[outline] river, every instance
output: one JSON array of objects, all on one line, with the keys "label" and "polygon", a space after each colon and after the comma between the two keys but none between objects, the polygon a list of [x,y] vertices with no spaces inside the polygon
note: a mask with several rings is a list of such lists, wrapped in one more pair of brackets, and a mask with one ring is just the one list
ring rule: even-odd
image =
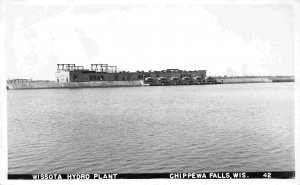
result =
[{"label": "river", "polygon": [[8,172],[12,174],[25,173],[138,173],[236,171],[272,171],[295,170],[294,115],[294,83],[254,83],[250,84],[233,84],[198,86],[129,87],[111,88],[71,89],[8,90]]}]

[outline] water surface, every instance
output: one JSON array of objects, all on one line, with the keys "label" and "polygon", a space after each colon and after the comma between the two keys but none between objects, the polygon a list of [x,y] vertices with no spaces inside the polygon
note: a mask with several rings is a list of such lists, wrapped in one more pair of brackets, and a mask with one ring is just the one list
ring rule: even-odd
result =
[{"label": "water surface", "polygon": [[8,91],[8,173],[133,173],[176,172],[238,171],[263,171],[294,170],[294,94],[293,89],[294,83],[262,83],[260,84],[233,84],[198,86],[142,87],[122,88],[16,90]]}]

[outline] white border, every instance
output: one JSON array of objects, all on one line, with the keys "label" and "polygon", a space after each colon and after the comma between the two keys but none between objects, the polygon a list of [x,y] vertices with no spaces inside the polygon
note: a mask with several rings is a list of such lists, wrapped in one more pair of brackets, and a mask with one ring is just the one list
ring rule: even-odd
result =
[{"label": "white border", "polygon": [[[11,6],[13,1],[0,0],[0,16],[5,16],[0,23],[0,40],[3,41],[0,45],[0,115],[0,133],[1,137],[0,148],[0,184],[50,184],[54,183],[71,184],[80,184],[84,183],[95,184],[117,184],[121,183],[140,184],[140,183],[147,184],[165,184],[169,183],[182,184],[200,184],[198,183],[213,184],[247,184],[300,184],[299,172],[299,148],[300,140],[299,131],[300,111],[299,107],[300,99],[300,75],[299,77],[300,68],[300,1],[294,0],[264,0],[260,1],[250,0],[233,1],[225,0],[215,0],[211,1],[207,0],[169,0],[164,2],[175,4],[182,4],[182,2],[193,5],[196,4],[244,4],[260,5],[271,4],[288,4],[293,6],[295,15],[294,23],[295,33],[295,81],[295,138],[296,170],[296,179],[288,180],[278,179],[248,179],[244,180],[240,179],[234,180],[215,180],[207,179],[203,180],[195,179],[186,180],[176,179],[162,179],[140,180],[131,180],[127,179],[113,180],[91,180],[87,181],[83,180],[64,180],[44,181],[40,180],[36,181],[30,180],[7,180],[7,121],[7,103],[6,76],[6,64],[7,62],[5,54],[6,45],[5,41],[6,23],[6,6]],[[99,4],[139,4],[160,5],[164,4],[158,0],[103,0],[99,1],[91,0],[76,0],[72,1],[68,0],[45,0],[43,1],[37,0],[27,1],[14,1],[14,4],[18,5],[46,5],[50,6],[57,5],[74,5]]]}]

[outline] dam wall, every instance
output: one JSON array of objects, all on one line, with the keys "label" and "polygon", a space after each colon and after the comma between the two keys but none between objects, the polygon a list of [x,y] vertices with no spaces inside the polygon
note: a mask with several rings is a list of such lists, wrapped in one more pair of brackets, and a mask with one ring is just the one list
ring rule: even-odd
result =
[{"label": "dam wall", "polygon": [[13,83],[8,83],[7,85],[7,89],[46,89],[65,88],[95,88],[114,87],[126,87],[141,86],[143,85],[141,81],[140,80],[137,80],[133,81],[107,81],[87,82],[65,82],[61,83],[55,82],[27,82],[17,83],[19,82]]},{"label": "dam wall", "polygon": [[237,78],[216,78],[217,82],[220,82],[224,84],[241,83],[267,83],[284,82],[294,82],[295,80],[296,79],[292,76],[280,77],[273,76],[271,77],[255,77],[249,78],[245,77]]},{"label": "dam wall", "polygon": [[[37,81],[15,82],[8,82],[7,85],[7,89],[44,89],[67,88],[94,88],[117,87],[128,87],[143,86],[150,85],[141,80],[135,80],[131,81],[105,81],[83,82],[62,82],[46,81],[48,82],[42,81]],[[245,78],[241,77],[243,78],[216,78],[216,83],[208,83],[202,84],[200,85],[211,84],[215,84],[219,83],[224,84],[251,83],[264,83],[287,82],[295,82],[294,77],[259,77]],[[161,84],[155,84],[158,85],[163,85]]]},{"label": "dam wall", "polygon": [[268,78],[272,80],[272,82],[294,82],[295,80],[295,78],[291,76],[286,76],[288,77],[270,77]]},{"label": "dam wall", "polygon": [[224,84],[241,83],[272,83],[272,80],[268,78],[227,78],[221,79],[223,78],[216,78],[217,82],[220,82]]}]

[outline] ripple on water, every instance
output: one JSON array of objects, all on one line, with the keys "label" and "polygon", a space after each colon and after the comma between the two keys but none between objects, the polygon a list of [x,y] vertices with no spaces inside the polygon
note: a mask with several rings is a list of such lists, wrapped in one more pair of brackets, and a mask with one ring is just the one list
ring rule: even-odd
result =
[{"label": "ripple on water", "polygon": [[64,89],[16,91],[8,91],[8,159],[9,173],[99,173],[180,172],[227,171],[247,171],[294,170],[294,108],[293,83],[280,83],[276,84],[245,84],[202,86],[155,87],[135,88],[77,89]]}]

